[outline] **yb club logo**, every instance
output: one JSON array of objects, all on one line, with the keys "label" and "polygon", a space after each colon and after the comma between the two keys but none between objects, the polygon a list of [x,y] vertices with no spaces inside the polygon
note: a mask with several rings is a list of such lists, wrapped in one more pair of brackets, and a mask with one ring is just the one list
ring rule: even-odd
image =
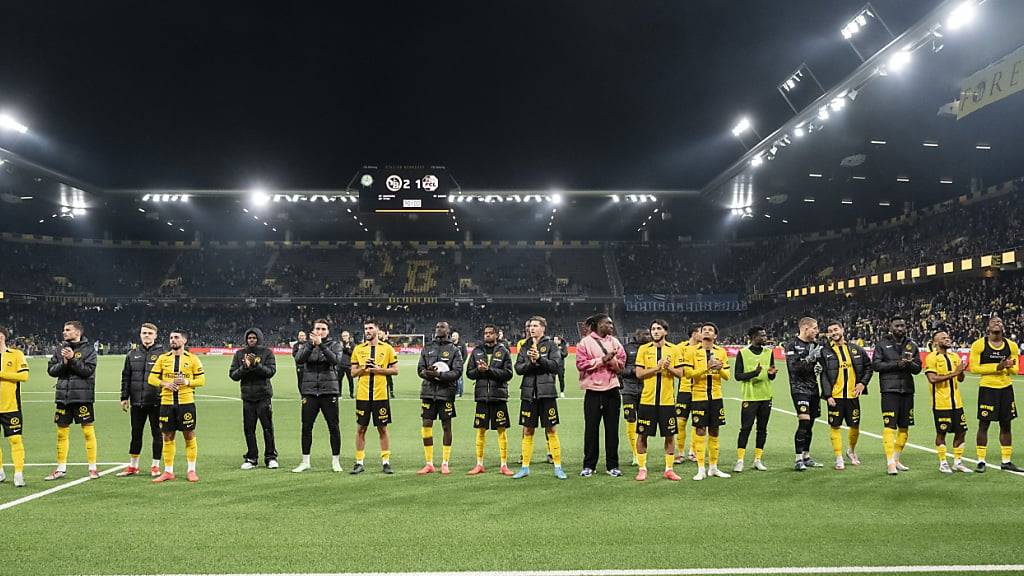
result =
[{"label": "yb club logo", "polygon": [[556,410],[555,408],[551,408],[548,410],[548,414],[550,417],[554,417],[556,414]]},{"label": "yb club logo", "polygon": [[78,411],[79,415],[85,416],[89,414],[89,410],[87,406],[80,406]]},{"label": "yb club logo", "polygon": [[378,410],[378,414],[383,417],[386,416],[387,416],[387,408],[383,407],[382,407]]},{"label": "yb club logo", "polygon": [[190,412],[185,412],[182,417],[185,422],[191,422],[194,418],[193,414]]},{"label": "yb club logo", "polygon": [[15,427],[20,425],[20,418],[16,417],[12,417],[9,422],[12,427]]},{"label": "yb club logo", "polygon": [[498,412],[497,410],[496,417],[499,419],[503,419],[505,418],[505,414],[504,411],[499,410]]}]

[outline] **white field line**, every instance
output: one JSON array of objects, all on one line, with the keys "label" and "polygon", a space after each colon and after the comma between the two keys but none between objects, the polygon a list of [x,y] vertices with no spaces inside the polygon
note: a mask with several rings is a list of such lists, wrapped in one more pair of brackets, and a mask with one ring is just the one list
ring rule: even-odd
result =
[{"label": "white field line", "polygon": [[[2,511],[31,501],[81,484],[90,481],[90,477],[86,476],[69,482],[64,483],[43,491],[28,495],[22,498],[1,504],[0,505],[0,511]],[[128,464],[121,464],[115,467],[107,469],[99,473],[102,476],[125,468]]]}]

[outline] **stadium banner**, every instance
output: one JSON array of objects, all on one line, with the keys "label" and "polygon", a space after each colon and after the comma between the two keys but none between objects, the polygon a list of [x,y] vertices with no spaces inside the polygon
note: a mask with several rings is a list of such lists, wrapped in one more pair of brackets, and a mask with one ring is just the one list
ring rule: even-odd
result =
[{"label": "stadium banner", "polygon": [[682,294],[678,295],[656,294],[634,294],[623,296],[627,312],[667,312],[672,313],[695,312],[738,312],[747,310],[747,302],[737,294]]},{"label": "stadium banner", "polygon": [[998,101],[1024,89],[1024,45],[1007,56],[968,77],[962,82],[960,98],[957,114],[958,120],[988,105]]}]

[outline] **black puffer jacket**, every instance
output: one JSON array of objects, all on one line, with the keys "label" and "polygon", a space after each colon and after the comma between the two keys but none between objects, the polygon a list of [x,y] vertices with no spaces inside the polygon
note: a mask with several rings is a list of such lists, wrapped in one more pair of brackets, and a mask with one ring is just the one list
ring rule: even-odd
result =
[{"label": "black puffer jacket", "polygon": [[[416,373],[422,378],[420,398],[426,400],[454,401],[456,390],[456,381],[462,376],[462,366],[463,358],[459,346],[446,339],[436,339],[425,345],[421,353]],[[450,367],[448,371],[440,373],[436,379],[426,377],[425,371],[437,362],[444,362]]]},{"label": "black puffer jacket", "polygon": [[521,387],[521,395],[523,399],[554,398],[558,397],[558,391],[555,381],[555,375],[559,370],[561,363],[561,355],[558,347],[551,338],[545,335],[537,343],[539,357],[536,363],[531,363],[527,353],[531,347],[531,339],[527,339],[518,351],[515,367],[516,373],[523,376]]},{"label": "black puffer jacket", "polygon": [[[916,344],[908,338],[898,341],[890,335],[878,341],[875,347],[872,362],[873,368],[879,375],[879,388],[882,393],[891,393],[914,394],[914,375],[920,374],[922,370],[922,364],[919,350]],[[901,359],[907,359],[906,364],[901,368],[899,364]]]},{"label": "black puffer jacket", "polygon": [[[95,401],[95,372],[97,361],[97,356],[93,344],[83,337],[78,343],[67,342],[53,354],[48,363],[48,372],[50,376],[57,378],[56,386],[55,401],[62,404],[77,403],[91,403]],[[65,364],[61,353],[62,347],[70,347],[74,353],[74,357]]]},{"label": "black puffer jacket", "polygon": [[340,389],[338,374],[338,369],[340,365],[341,343],[328,338],[323,340],[319,346],[313,346],[312,341],[308,340],[298,348],[295,354],[295,362],[303,366],[299,386],[299,392],[303,395],[340,395]]},{"label": "black puffer jacket", "polygon": [[[467,378],[475,381],[474,395],[477,402],[489,402],[508,401],[508,383],[513,376],[513,371],[511,355],[506,345],[496,343],[493,347],[482,344],[474,348],[467,362],[466,371]],[[488,362],[488,354],[491,358],[487,369],[481,372],[477,367],[477,361]]]},{"label": "black puffer jacket", "polygon": [[635,374],[636,362],[636,358],[640,345],[634,342],[628,344],[624,347],[626,356],[624,368],[619,375],[621,387],[620,391],[622,396],[640,396],[641,385]]},{"label": "black puffer jacket", "polygon": [[165,352],[164,346],[157,341],[147,349],[140,345],[127,353],[122,373],[120,399],[123,401],[128,400],[132,406],[140,407],[145,406],[155,406],[160,404],[160,388],[148,385],[148,378],[158,357]]},{"label": "black puffer jacket", "polygon": [[[872,362],[864,349],[855,343],[847,343],[855,376],[855,382],[848,383],[851,392],[856,384],[863,384],[865,388],[862,394],[867,396],[868,392],[867,387],[873,374]],[[821,362],[822,368],[821,375],[823,395],[825,399],[831,397],[834,385],[839,377],[841,359],[830,344],[823,350]]]},{"label": "black puffer jacket", "polygon": [[[229,378],[240,383],[242,401],[251,402],[272,398],[273,390],[271,380],[276,373],[276,360],[272,350],[265,346],[265,341],[263,333],[259,328],[252,328],[245,333],[245,339],[248,339],[249,334],[254,334],[258,337],[256,347],[247,347],[237,350],[233,357],[229,372]],[[245,354],[254,354],[255,361],[248,369],[244,364],[244,358]]]}]

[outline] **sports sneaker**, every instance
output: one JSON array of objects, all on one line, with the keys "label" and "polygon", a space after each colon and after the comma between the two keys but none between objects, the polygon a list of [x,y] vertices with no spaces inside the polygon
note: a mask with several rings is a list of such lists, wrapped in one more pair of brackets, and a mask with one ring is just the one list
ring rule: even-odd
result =
[{"label": "sports sneaker", "polygon": [[760,461],[762,460],[755,460],[753,463],[753,468],[758,471],[766,471],[769,469]]},{"label": "sports sneaker", "polygon": [[638,481],[645,481],[647,477],[647,469],[645,468],[640,468],[637,474],[635,479]]},{"label": "sports sneaker", "polygon": [[161,483],[175,480],[175,476],[173,473],[165,472],[151,481],[154,483]]},{"label": "sports sneaker", "polygon": [[391,463],[384,463],[382,466],[382,473],[388,475],[392,475],[395,473],[394,472],[390,464]]},{"label": "sports sneaker", "polygon": [[895,464],[898,471],[903,472],[910,471],[909,467],[905,466],[901,461],[897,460]]},{"label": "sports sneaker", "polygon": [[845,470],[845,462],[842,456],[837,456],[835,462],[834,469],[840,471]]},{"label": "sports sneaker", "polygon": [[442,475],[449,475],[450,471],[449,464],[445,462],[441,463],[441,467],[440,471]]},{"label": "sports sneaker", "polygon": [[332,463],[332,468],[333,472],[338,473],[340,473],[344,471],[343,467],[339,460],[333,460]]},{"label": "sports sneaker", "polygon": [[13,485],[16,487],[22,487],[26,486],[23,474],[19,472],[15,472],[13,476]]},{"label": "sports sneaker", "polygon": [[521,479],[528,476],[530,473],[529,466],[523,466],[511,477],[514,479]]},{"label": "sports sneaker", "polygon": [[1015,465],[1011,462],[1005,462],[1000,465],[1001,470],[1020,473],[1024,472],[1024,470]]},{"label": "sports sneaker", "polygon": [[152,466],[150,470],[151,477],[158,477],[161,473],[161,472],[158,466]]},{"label": "sports sneaker", "polygon": [[191,470],[187,472],[187,476],[186,477],[188,481],[194,483],[199,481],[199,478],[196,471],[195,470]]},{"label": "sports sneaker", "polygon": [[472,476],[481,474],[486,471],[483,465],[478,464],[471,469],[467,474]]},{"label": "sports sneaker", "polygon": [[93,468],[88,470],[88,477],[91,479],[96,479],[100,478],[100,476],[97,469]]},{"label": "sports sneaker", "polygon": [[803,459],[795,461],[794,468],[795,471],[802,472],[807,470],[807,467],[804,461]]},{"label": "sports sneaker", "polygon": [[941,473],[948,474],[953,474],[953,471],[947,461],[943,461],[939,463],[938,469]]},{"label": "sports sneaker", "polygon": [[245,461],[241,464],[240,469],[245,470],[251,470],[257,468],[256,464],[253,463],[249,461]]},{"label": "sports sneaker", "polygon": [[701,481],[707,478],[707,474],[704,468],[699,468],[697,474],[691,478],[695,481]]},{"label": "sports sneaker", "polygon": [[624,475],[623,474],[620,469],[616,468],[607,471],[607,474],[613,477],[621,477]]},{"label": "sports sneaker", "polygon": [[692,450],[687,454],[687,459],[692,462],[696,462],[697,460],[696,454]]},{"label": "sports sneaker", "polygon": [[899,471],[895,463],[889,463],[891,464],[887,464],[887,474],[891,476],[897,476]]},{"label": "sports sneaker", "polygon": [[426,465],[415,473],[418,475],[424,475],[433,473],[437,470],[432,463],[427,463]]},{"label": "sports sneaker", "polygon": [[549,464],[554,464],[554,460],[552,454],[548,453],[546,457],[546,462]]},{"label": "sports sneaker", "polygon": [[734,473],[742,473],[744,469],[744,461],[740,460],[738,460],[735,465],[733,469]]},{"label": "sports sneaker", "polygon": [[563,392],[561,392],[559,396],[561,398],[565,398],[565,393]]},{"label": "sports sneaker", "polygon": [[130,466],[114,475],[117,477],[124,477],[137,475],[139,472],[138,468]]},{"label": "sports sneaker", "polygon": [[953,470],[963,473],[971,473],[975,472],[961,462],[958,461],[953,463]]},{"label": "sports sneaker", "polygon": [[6,481],[6,474],[3,469],[4,468],[0,467],[0,483]]},{"label": "sports sneaker", "polygon": [[301,463],[300,465],[292,469],[293,474],[294,473],[299,473],[304,472],[310,469],[311,467],[310,465],[305,463]]},{"label": "sports sneaker", "polygon": [[509,469],[507,465],[502,465],[499,470],[502,475],[507,476],[513,476],[514,473]]},{"label": "sports sneaker", "polygon": [[667,469],[663,474],[663,478],[672,481],[678,481],[682,479],[671,469]]},{"label": "sports sneaker", "polygon": [[588,478],[592,476],[594,471],[589,468],[585,468],[580,472],[580,476],[583,477]]},{"label": "sports sneaker", "polygon": [[266,467],[269,469],[277,469],[279,468],[279,464],[277,460],[276,459],[272,459],[268,461],[267,460]]},{"label": "sports sneaker", "polygon": [[987,469],[987,465],[985,461],[979,461],[976,466],[976,472],[981,473],[985,473],[986,469]]},{"label": "sports sneaker", "polygon": [[681,453],[676,455],[673,461],[674,464],[679,465],[680,465],[686,462],[686,456]]},{"label": "sports sneaker", "polygon": [[365,468],[363,464],[356,462],[353,467],[349,473],[353,475],[359,474],[364,472]]},{"label": "sports sneaker", "polygon": [[55,470],[45,477],[44,476],[44,481],[54,481],[66,477],[66,471]]},{"label": "sports sneaker", "polygon": [[726,473],[722,471],[716,466],[711,466],[708,470],[708,476],[712,476],[720,478],[726,479],[731,477],[731,475]]},{"label": "sports sneaker", "polygon": [[851,450],[847,450],[847,457],[849,458],[851,465],[855,466],[859,466],[861,463],[857,454]]},{"label": "sports sneaker", "polygon": [[554,466],[554,474],[557,479],[564,480],[568,478],[563,469],[562,466]]},{"label": "sports sneaker", "polygon": [[817,462],[809,456],[804,458],[804,462],[807,468],[819,468],[823,467],[823,464]]}]

